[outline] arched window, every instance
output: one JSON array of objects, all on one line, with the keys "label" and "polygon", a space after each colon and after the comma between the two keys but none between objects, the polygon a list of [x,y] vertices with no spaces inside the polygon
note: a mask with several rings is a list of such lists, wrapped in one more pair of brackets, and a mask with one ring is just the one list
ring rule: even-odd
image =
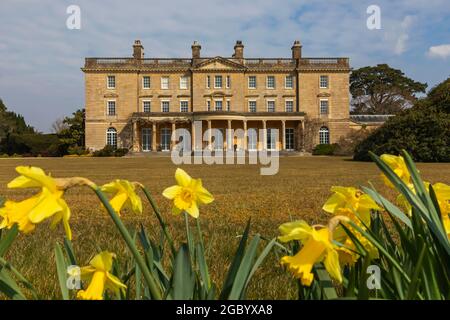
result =
[{"label": "arched window", "polygon": [[116,129],[111,127],[112,128],[108,128],[106,135],[106,139],[107,145],[111,146],[115,148],[117,148],[117,133]]},{"label": "arched window", "polygon": [[329,134],[329,129],[326,127],[321,127],[319,131],[319,143],[322,144],[328,144],[330,143]]}]

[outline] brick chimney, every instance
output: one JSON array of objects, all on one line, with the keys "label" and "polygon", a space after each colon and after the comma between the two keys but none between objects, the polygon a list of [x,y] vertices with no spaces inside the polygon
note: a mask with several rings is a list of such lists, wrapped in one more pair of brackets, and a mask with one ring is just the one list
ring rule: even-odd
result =
[{"label": "brick chimney", "polygon": [[292,51],[292,59],[294,59],[299,60],[301,57],[302,46],[299,40],[295,40],[293,45],[291,49]]},{"label": "brick chimney", "polygon": [[241,40],[237,40],[235,45],[234,48],[234,53],[232,57],[238,59],[243,59],[244,57],[244,45],[243,45]]},{"label": "brick chimney", "polygon": [[198,41],[194,41],[194,42],[191,47],[192,51],[192,58],[195,59],[199,59],[200,57],[201,46]]},{"label": "brick chimney", "polygon": [[133,55],[134,59],[138,60],[139,59],[143,59],[144,57],[144,48],[141,43],[140,40],[135,40],[133,47]]}]

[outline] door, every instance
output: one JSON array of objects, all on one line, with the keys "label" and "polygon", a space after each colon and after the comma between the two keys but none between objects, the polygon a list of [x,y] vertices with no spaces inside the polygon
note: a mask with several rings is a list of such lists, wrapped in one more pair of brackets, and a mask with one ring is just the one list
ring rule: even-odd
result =
[{"label": "door", "polygon": [[152,146],[151,143],[152,139],[152,135],[151,128],[142,128],[142,151],[144,152],[148,152],[152,150]]},{"label": "door", "polygon": [[277,136],[277,129],[272,128],[268,128],[267,131],[267,150],[272,150],[272,151],[276,150]]},{"label": "door", "polygon": [[249,128],[251,129],[248,129],[248,150],[251,151],[257,151],[257,130],[253,128]]},{"label": "door", "polygon": [[171,129],[167,128],[162,128],[161,131],[161,140],[160,144],[161,148],[161,151],[170,151],[171,133]]},{"label": "door", "polygon": [[285,131],[285,136],[286,142],[285,140],[286,145],[285,146],[285,150],[292,151],[294,150],[294,128],[286,128]]}]

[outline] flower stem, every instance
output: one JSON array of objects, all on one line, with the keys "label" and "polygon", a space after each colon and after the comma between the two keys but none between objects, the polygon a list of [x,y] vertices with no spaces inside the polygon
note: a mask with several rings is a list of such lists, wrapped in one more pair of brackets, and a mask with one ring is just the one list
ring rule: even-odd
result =
[{"label": "flower stem", "polygon": [[107,210],[113,221],[121,234],[127,245],[134,257],[142,273],[145,280],[154,299],[158,300],[162,299],[161,293],[159,289],[144,260],[138,250],[131,236],[125,226],[121,220],[118,215],[111,206],[108,200],[102,191],[97,187],[93,189]]},{"label": "flower stem", "polygon": [[169,244],[173,256],[175,256],[176,252],[175,245],[174,247],[174,242],[167,227],[167,225],[164,221],[157,205],[153,198],[145,186],[140,185],[141,189],[142,189],[154,212],[159,222],[165,236]]}]

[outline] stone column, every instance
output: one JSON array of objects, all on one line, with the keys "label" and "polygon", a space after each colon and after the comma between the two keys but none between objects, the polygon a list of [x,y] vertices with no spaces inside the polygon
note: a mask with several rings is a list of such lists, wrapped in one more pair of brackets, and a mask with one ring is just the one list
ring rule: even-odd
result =
[{"label": "stone column", "polygon": [[231,124],[232,124],[231,120],[228,120],[228,124],[227,141],[227,150],[233,150],[233,137],[231,133],[231,128],[232,128]]},{"label": "stone column", "polygon": [[284,120],[282,120],[282,143],[281,150],[285,150],[286,148],[286,125],[285,127],[286,121]]},{"label": "stone column", "polygon": [[192,120],[191,127],[191,145],[192,151],[196,151],[195,138],[196,133],[195,130],[195,122],[196,121]]},{"label": "stone column", "polygon": [[262,146],[262,150],[266,150],[267,148],[267,135],[266,120],[262,120],[263,128],[263,137]]},{"label": "stone column", "polygon": [[172,122],[171,135],[171,151],[174,147],[176,142],[176,140],[172,140],[172,137],[174,137],[174,133],[176,129],[176,123],[174,122]]},{"label": "stone column", "polygon": [[157,129],[156,122],[153,122],[152,125],[152,151],[157,151],[157,146],[156,139]]},{"label": "stone column", "polygon": [[134,121],[132,123],[132,129],[133,133],[132,140],[132,151],[135,152],[139,152],[139,141],[138,132],[137,123],[138,122]]},{"label": "stone column", "polygon": [[211,120],[207,120],[208,130],[208,146],[209,150],[210,150],[214,149],[212,147],[212,131]]},{"label": "stone column", "polygon": [[248,147],[248,137],[247,124],[247,120],[244,120],[243,123],[244,132],[244,136],[243,145],[244,151],[247,151]]}]

